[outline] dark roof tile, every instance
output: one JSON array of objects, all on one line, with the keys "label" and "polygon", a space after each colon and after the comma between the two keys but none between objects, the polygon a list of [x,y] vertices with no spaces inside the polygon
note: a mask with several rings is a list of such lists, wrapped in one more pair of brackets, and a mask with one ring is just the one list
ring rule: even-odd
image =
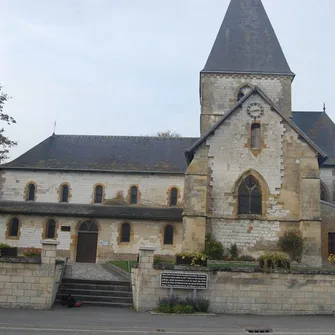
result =
[{"label": "dark roof tile", "polygon": [[251,73],[278,74],[295,76],[290,69],[272,26],[262,4],[261,0],[231,0],[230,4],[212,49],[205,66],[202,72],[241,73]]},{"label": "dark roof tile", "polygon": [[186,169],[186,163],[184,151],[195,142],[198,138],[172,138],[150,137],[105,136],[55,135],[53,135],[48,138],[25,153],[13,161],[1,166],[4,169],[14,168],[27,169],[48,169],[71,170],[110,171],[158,172],[161,173],[184,173]]}]

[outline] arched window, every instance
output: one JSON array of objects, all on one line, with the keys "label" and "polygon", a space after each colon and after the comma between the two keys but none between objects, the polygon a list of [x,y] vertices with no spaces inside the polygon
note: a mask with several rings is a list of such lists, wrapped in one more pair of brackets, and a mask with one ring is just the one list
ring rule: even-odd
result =
[{"label": "arched window", "polygon": [[172,225],[167,225],[164,230],[164,244],[171,244],[169,245],[173,244],[173,237],[174,229]]},{"label": "arched window", "polygon": [[61,202],[68,202],[69,192],[69,186],[65,184],[66,185],[62,185],[61,190]]},{"label": "arched window", "polygon": [[132,186],[130,189],[130,203],[133,204],[137,204],[138,196],[138,188],[136,186]]},{"label": "arched window", "polygon": [[258,123],[253,123],[251,126],[251,149],[259,149],[261,146],[261,139],[260,124]]},{"label": "arched window", "polygon": [[19,231],[19,222],[18,218],[12,218],[9,223],[8,232],[8,236],[11,237],[18,237]]},{"label": "arched window", "polygon": [[101,185],[97,185],[95,188],[94,201],[94,203],[102,203],[103,195],[103,187]]},{"label": "arched window", "polygon": [[322,184],[320,184],[320,199],[324,201],[328,201],[327,192],[327,191],[324,185]]},{"label": "arched window", "polygon": [[262,198],[261,189],[257,180],[253,176],[249,175],[242,182],[239,187],[238,194],[238,199],[239,203],[238,206],[238,214],[262,214]]},{"label": "arched window", "polygon": [[246,86],[241,87],[238,92],[237,97],[237,101],[241,100],[251,89],[249,85],[244,85]]},{"label": "arched window", "polygon": [[129,223],[123,223],[121,227],[121,231],[120,242],[130,242],[130,228],[131,228]]},{"label": "arched window", "polygon": [[56,228],[56,224],[55,220],[51,219],[47,221],[46,226],[46,238],[50,239],[54,239],[55,238]]},{"label": "arched window", "polygon": [[178,200],[178,189],[174,187],[170,190],[170,192],[169,205],[172,206],[177,206]]},{"label": "arched window", "polygon": [[93,221],[88,220],[83,222],[81,222],[79,227],[78,232],[83,232],[98,233],[98,228],[97,224]]},{"label": "arched window", "polygon": [[35,199],[36,188],[35,184],[31,183],[28,185],[27,192],[27,201],[34,201]]}]

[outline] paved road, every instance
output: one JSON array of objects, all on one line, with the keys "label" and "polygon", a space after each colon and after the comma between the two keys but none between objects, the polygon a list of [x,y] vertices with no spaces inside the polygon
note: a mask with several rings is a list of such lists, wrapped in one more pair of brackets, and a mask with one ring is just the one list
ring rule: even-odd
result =
[{"label": "paved road", "polygon": [[271,328],[274,334],[293,334],[306,335],[310,334],[335,335],[335,316],[276,317],[262,316],[236,316],[226,315],[193,317],[195,316],[171,316],[151,315],[147,313],[137,313],[129,309],[125,309],[84,306],[80,308],[69,309],[58,305],[53,311],[16,310],[0,309],[0,334],[11,335],[24,335],[41,334],[62,335],[69,334],[73,335],[94,334],[118,334],[127,335],[134,334],[138,335],[161,334],[181,335],[196,334],[216,335],[221,334],[246,334],[245,329],[254,326]]}]

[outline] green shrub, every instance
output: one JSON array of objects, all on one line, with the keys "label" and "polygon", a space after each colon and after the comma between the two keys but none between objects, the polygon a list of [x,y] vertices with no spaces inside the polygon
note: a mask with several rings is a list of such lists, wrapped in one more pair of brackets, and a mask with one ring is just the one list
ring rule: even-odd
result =
[{"label": "green shrub", "polygon": [[23,255],[26,257],[36,257],[41,256],[41,251],[39,249],[31,247],[31,248],[24,249]]},{"label": "green shrub", "polygon": [[290,257],[286,254],[282,252],[268,252],[261,256],[258,259],[260,267],[265,269],[268,273],[278,268],[281,268],[290,269],[290,261],[291,263]]},{"label": "green shrub", "polygon": [[196,312],[207,313],[209,309],[210,305],[210,300],[202,297],[197,297],[197,298],[193,300],[194,306],[193,304],[194,309]]},{"label": "green shrub", "polygon": [[290,256],[291,260],[294,261],[300,262],[301,260],[302,253],[303,249],[303,238],[301,233],[299,229],[291,228],[293,229],[288,229],[279,239],[278,244],[282,251],[286,253]]},{"label": "green shrub", "polygon": [[173,313],[180,314],[190,314],[194,313],[194,309],[193,306],[189,305],[186,305],[180,304],[173,307]]},{"label": "green shrub", "polygon": [[165,313],[188,314],[195,312],[200,312],[204,313],[208,312],[210,305],[210,300],[201,297],[193,298],[189,297],[182,299],[173,295],[168,297],[162,298],[159,299],[157,305],[157,310],[160,312]]},{"label": "green shrub", "polygon": [[11,248],[11,246],[7,244],[3,243],[0,243],[0,251],[4,248]]},{"label": "green shrub", "polygon": [[222,243],[216,240],[212,235],[213,234],[207,234],[205,240],[205,248],[203,253],[208,257],[208,259],[218,260],[222,260],[223,258],[224,249]]},{"label": "green shrub", "polygon": [[238,257],[238,249],[236,244],[232,244],[230,250],[229,248],[231,258],[232,260],[236,260]]},{"label": "green shrub", "polygon": [[250,255],[243,255],[239,257],[238,256],[238,261],[242,261],[246,262],[247,261],[251,262],[256,261],[256,259]]},{"label": "green shrub", "polygon": [[208,257],[203,253],[195,252],[191,253],[187,252],[182,253],[176,254],[176,264],[178,265],[182,265],[201,266],[206,266]]}]

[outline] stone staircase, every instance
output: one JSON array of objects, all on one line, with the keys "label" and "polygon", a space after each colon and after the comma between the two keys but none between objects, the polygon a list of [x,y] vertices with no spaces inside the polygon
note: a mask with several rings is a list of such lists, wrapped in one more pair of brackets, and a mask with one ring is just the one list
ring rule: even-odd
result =
[{"label": "stone staircase", "polygon": [[62,304],[62,298],[67,297],[69,293],[78,301],[82,301],[84,305],[91,305],[115,307],[132,307],[132,291],[130,282],[126,281],[93,280],[69,278],[63,278],[55,301]]}]

